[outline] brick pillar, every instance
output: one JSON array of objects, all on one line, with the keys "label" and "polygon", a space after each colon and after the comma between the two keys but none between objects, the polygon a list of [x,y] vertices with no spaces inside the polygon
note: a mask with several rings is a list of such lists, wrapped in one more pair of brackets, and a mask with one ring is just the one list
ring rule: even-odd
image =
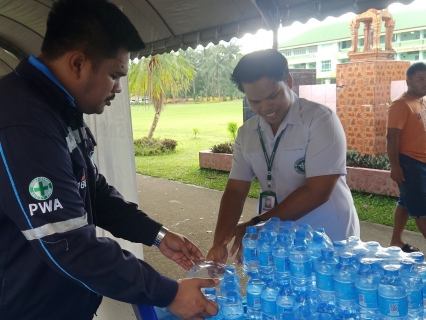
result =
[{"label": "brick pillar", "polygon": [[401,80],[405,80],[405,75],[406,69],[410,66],[410,62],[406,61],[382,60],[368,60],[364,61],[357,61],[337,65],[336,80],[337,100],[336,111],[341,121],[346,134],[347,144],[347,150],[355,150],[361,153],[374,155],[386,153],[386,124],[388,103],[390,96],[391,81]]}]

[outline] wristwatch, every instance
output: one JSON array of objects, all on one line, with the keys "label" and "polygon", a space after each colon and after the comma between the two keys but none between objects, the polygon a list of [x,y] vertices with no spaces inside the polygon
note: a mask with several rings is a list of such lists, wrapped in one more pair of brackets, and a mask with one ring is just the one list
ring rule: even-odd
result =
[{"label": "wristwatch", "polygon": [[259,216],[256,216],[251,219],[251,220],[254,226],[255,225],[256,225],[264,221],[262,220],[261,220]]},{"label": "wristwatch", "polygon": [[162,226],[159,231],[154,241],[153,245],[158,248],[165,236],[169,230],[166,227]]}]

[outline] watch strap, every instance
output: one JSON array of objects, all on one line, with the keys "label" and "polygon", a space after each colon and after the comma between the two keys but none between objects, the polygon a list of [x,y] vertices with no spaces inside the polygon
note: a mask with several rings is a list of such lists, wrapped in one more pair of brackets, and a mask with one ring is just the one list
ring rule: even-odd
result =
[{"label": "watch strap", "polygon": [[159,231],[154,241],[153,245],[158,248],[161,243],[163,240],[168,231],[168,229],[163,226],[162,226]]},{"label": "watch strap", "polygon": [[262,220],[261,220],[259,216],[256,216],[251,219],[251,220],[254,226],[255,225],[256,225],[264,221]]}]

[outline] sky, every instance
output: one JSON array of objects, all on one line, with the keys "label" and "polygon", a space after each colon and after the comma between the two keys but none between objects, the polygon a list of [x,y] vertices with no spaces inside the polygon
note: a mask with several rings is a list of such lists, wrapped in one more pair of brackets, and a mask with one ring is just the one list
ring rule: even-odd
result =
[{"label": "sky", "polygon": [[[321,24],[322,25],[343,21],[347,21],[353,19],[356,15],[353,13],[349,13],[337,18],[333,17],[329,17],[321,22],[315,19],[310,19],[307,23],[303,24],[299,22],[295,22],[291,26],[280,28],[278,36],[278,43],[286,41],[294,37],[310,28],[313,28]],[[272,31],[259,30],[255,35],[247,34],[240,39],[236,39],[232,40],[241,46],[241,53],[246,54],[258,50],[267,49],[272,47]],[[401,11],[414,8],[421,10],[421,9],[426,10],[426,0],[417,0],[409,5],[403,5],[399,3],[395,3],[389,6],[389,11],[392,12]]]}]

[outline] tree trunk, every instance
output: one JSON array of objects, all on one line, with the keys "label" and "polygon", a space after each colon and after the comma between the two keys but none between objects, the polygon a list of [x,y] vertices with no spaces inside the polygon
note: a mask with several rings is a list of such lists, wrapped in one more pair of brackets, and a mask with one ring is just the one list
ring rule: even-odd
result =
[{"label": "tree trunk", "polygon": [[159,98],[161,99],[158,101],[154,100],[153,102],[155,110],[155,113],[153,121],[149,132],[148,137],[150,139],[152,138],[160,117],[162,111],[163,103],[163,98]]},{"label": "tree trunk", "polygon": [[151,127],[149,132],[148,137],[150,139],[152,138],[155,130],[158,123],[161,112],[162,111],[156,111],[154,117]]}]

